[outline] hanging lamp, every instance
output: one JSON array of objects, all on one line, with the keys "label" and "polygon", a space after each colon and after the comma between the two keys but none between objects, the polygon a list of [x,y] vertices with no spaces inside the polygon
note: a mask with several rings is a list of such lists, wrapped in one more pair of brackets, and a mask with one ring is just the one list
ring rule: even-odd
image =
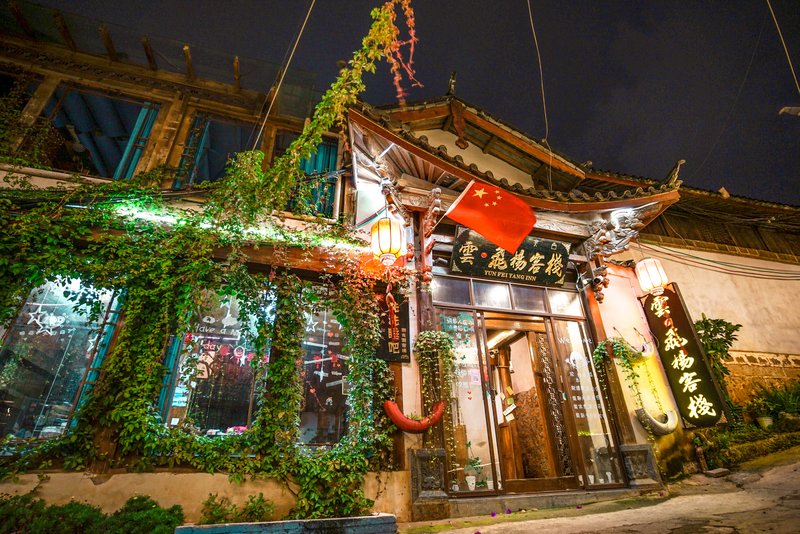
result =
[{"label": "hanging lamp", "polygon": [[387,215],[375,222],[371,229],[371,247],[374,255],[381,263],[387,267],[393,265],[398,258],[405,252],[405,243],[404,228],[402,224]]},{"label": "hanging lamp", "polygon": [[639,284],[643,292],[655,295],[661,295],[669,281],[661,263],[660,260],[653,258],[644,258],[636,263],[635,270]]}]

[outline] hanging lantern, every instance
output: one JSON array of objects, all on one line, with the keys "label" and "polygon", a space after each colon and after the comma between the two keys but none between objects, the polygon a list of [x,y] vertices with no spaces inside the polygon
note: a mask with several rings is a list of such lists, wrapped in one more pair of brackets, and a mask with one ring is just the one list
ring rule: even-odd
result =
[{"label": "hanging lantern", "polygon": [[669,282],[660,260],[653,258],[645,258],[636,263],[635,271],[641,288],[644,293],[649,293],[653,295],[659,295],[663,293],[665,287]]},{"label": "hanging lantern", "polygon": [[391,266],[401,255],[405,253],[405,241],[403,225],[397,221],[388,217],[381,218],[372,226],[371,233],[371,245],[374,256],[385,266]]}]

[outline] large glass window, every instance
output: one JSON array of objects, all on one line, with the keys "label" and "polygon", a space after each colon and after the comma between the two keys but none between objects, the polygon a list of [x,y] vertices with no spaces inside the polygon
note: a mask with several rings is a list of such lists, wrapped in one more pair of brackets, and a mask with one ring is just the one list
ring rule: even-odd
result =
[{"label": "large glass window", "polygon": [[[265,377],[258,375],[256,363],[269,361],[269,354],[259,354],[243,335],[247,322],[253,328],[252,319],[241,316],[237,299],[222,299],[209,295],[211,307],[205,316],[187,333],[174,339],[166,359],[167,367],[176,371],[165,377],[164,397],[168,397],[165,419],[168,426],[189,425],[204,435],[214,436],[241,433],[253,422],[257,408],[255,393],[258,381]],[[300,442],[311,445],[324,445],[338,442],[347,429],[348,367],[349,356],[344,352],[341,327],[328,309],[322,308],[307,313],[304,336],[301,341],[303,353],[299,371],[303,389],[303,400],[300,409]],[[269,307],[261,311],[272,320],[275,308]]]},{"label": "large glass window", "polygon": [[74,409],[78,405],[84,384],[93,378],[90,371],[98,368],[107,347],[108,335],[104,335],[104,326],[116,304],[110,292],[101,292],[97,296],[105,309],[99,320],[90,322],[85,311],[75,308],[75,303],[65,295],[93,291],[76,281],[47,283],[33,291],[18,317],[5,334],[0,355],[0,436],[12,435],[19,438],[48,438],[64,433]]},{"label": "large glass window", "polygon": [[255,358],[265,358],[264,354],[258,355],[250,343],[246,341],[243,330],[247,319],[240,317],[238,302],[234,299],[220,300],[215,296],[210,298],[217,301],[197,325],[180,340],[173,343],[172,353],[167,358],[174,361],[179,356],[178,368],[180,373],[173,385],[170,406],[166,419],[168,426],[190,424],[206,435],[222,435],[232,433],[241,433],[252,421],[256,373],[252,363]]},{"label": "large glass window", "polygon": [[303,358],[301,374],[304,394],[301,410],[301,443],[319,445],[338,442],[346,430],[347,421],[348,369],[348,355],[344,353],[341,326],[327,309],[320,309],[306,315],[306,330],[303,342]]}]

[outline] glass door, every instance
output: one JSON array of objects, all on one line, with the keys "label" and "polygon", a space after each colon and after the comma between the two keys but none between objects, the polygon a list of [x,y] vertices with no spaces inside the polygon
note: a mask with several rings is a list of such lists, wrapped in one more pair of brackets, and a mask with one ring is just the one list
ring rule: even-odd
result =
[{"label": "glass door", "polygon": [[557,353],[556,361],[564,384],[564,390],[571,415],[570,419],[573,425],[580,470],[578,476],[581,486],[592,486],[621,484],[625,483],[619,457],[619,451],[613,436],[610,420],[599,383],[591,359],[591,353],[588,346],[584,323],[575,321],[561,320],[552,320],[553,336]]},{"label": "glass door", "polygon": [[488,371],[478,337],[478,314],[468,310],[436,309],[440,330],[448,333],[454,338],[456,361],[456,383],[453,390],[452,414],[453,423],[451,428],[445,429],[449,488],[452,493],[471,494],[478,492],[492,492],[499,488],[496,484],[496,460],[494,444],[494,424],[487,406],[492,393],[488,385]]},{"label": "glass door", "polygon": [[538,317],[514,317],[486,312],[484,322],[494,396],[493,409],[497,422],[497,433],[500,467],[506,489],[510,491],[538,491],[577,488],[579,484],[573,453],[574,445],[570,437],[564,384],[552,351],[548,336],[546,319]]}]

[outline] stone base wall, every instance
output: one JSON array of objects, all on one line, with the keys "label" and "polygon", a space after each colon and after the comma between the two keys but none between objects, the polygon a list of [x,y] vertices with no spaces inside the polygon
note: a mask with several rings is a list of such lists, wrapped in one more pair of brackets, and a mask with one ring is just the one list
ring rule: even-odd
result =
[{"label": "stone base wall", "polygon": [[767,387],[778,387],[791,382],[800,381],[800,354],[781,354],[757,352],[747,352],[731,351],[731,359],[725,362],[731,373],[726,379],[727,387],[733,401],[742,404],[751,398],[760,385]]}]

